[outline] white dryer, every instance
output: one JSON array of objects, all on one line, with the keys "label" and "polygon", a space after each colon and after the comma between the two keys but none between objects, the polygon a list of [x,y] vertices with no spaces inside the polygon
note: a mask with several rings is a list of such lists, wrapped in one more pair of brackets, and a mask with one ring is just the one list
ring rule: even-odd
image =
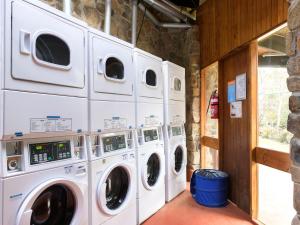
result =
[{"label": "white dryer", "polygon": [[86,153],[86,144],[83,137],[79,136],[70,137],[31,139],[20,142],[11,142],[1,143],[7,148],[2,152],[1,159],[1,169],[4,175],[2,181],[2,190],[3,194],[1,200],[2,212],[3,212],[0,224],[5,224],[26,225],[30,224],[73,225],[84,225],[88,224],[88,173]]},{"label": "white dryer", "polygon": [[138,207],[138,221],[140,224],[160,209],[165,204],[165,168],[164,145],[162,130],[163,118],[163,84],[162,63],[161,59],[139,49],[134,49],[134,59],[136,79],[136,105],[137,151],[138,161],[137,159],[138,179],[138,193],[137,197]]},{"label": "white dryer", "polygon": [[185,69],[177,65],[167,61],[163,62],[164,84],[164,127],[166,166],[166,200],[167,202],[171,200],[186,189],[186,173],[187,157],[186,138],[184,125],[186,120],[185,99]]},{"label": "white dryer", "polygon": [[121,40],[108,35],[100,31],[90,28],[89,33],[89,54],[90,58],[89,71],[89,114],[90,132],[114,130],[125,130],[134,128],[135,124],[135,117],[134,92],[133,87],[134,83],[133,56],[133,49],[132,45]]},{"label": "white dryer", "polygon": [[4,122],[0,134],[3,141],[22,138],[35,138],[72,135],[81,132],[87,131],[88,125],[87,76],[87,31],[86,24],[55,9],[39,1],[29,0],[8,0],[1,2],[4,12],[1,16],[5,17],[4,32],[5,39],[4,46],[4,74],[1,78],[1,97],[4,110],[1,116]]},{"label": "white dryer", "polygon": [[122,131],[111,133],[101,134],[92,136],[92,141],[93,145],[90,149],[90,156],[89,171],[90,175],[89,192],[90,211],[89,214],[90,220],[89,225],[115,225],[120,224],[133,225],[137,225],[136,216],[136,160],[133,137],[133,130],[130,131]]}]

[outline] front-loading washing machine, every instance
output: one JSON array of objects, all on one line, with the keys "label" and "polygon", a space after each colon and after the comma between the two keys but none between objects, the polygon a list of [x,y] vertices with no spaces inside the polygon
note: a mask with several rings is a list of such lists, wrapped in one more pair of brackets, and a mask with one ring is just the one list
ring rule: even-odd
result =
[{"label": "front-loading washing machine", "polygon": [[162,128],[163,122],[163,85],[162,60],[157,57],[139,49],[134,49],[134,56],[135,73],[136,77],[135,81],[136,91],[136,126],[137,130],[136,135],[137,150],[138,188],[137,202],[138,204],[138,221],[140,224],[160,209],[165,204],[165,167],[164,144]]},{"label": "front-loading washing machine", "polygon": [[86,24],[59,11],[39,1],[29,0],[9,0],[0,2],[5,10],[1,17],[4,17],[4,74],[1,78],[1,97],[4,111],[2,113],[3,125],[1,140],[5,141],[13,139],[20,139],[75,135],[79,132],[87,131],[88,127],[87,75],[87,28]]},{"label": "front-loading washing machine", "polygon": [[136,216],[136,160],[133,136],[133,130],[110,132],[110,133],[95,134],[91,136],[91,142],[92,144],[89,149],[90,158],[89,167],[89,174],[90,178],[89,185],[89,196],[90,212],[89,210],[90,225],[115,225],[120,224],[133,225],[137,225]]},{"label": "front-loading washing machine", "polygon": [[166,202],[170,201],[180,193],[186,189],[186,173],[187,157],[186,138],[184,125],[186,120],[185,99],[185,69],[177,65],[167,61],[163,62],[164,84],[164,124],[163,128],[164,132],[166,167]]},{"label": "front-loading washing machine", "polygon": [[1,152],[1,168],[3,176],[2,181],[2,196],[1,200],[2,212],[2,219],[0,224],[12,224],[19,225],[40,224],[63,225],[84,225],[88,224],[88,174],[86,145],[84,136],[78,136],[32,139],[8,141],[2,142],[2,147],[6,149]]}]

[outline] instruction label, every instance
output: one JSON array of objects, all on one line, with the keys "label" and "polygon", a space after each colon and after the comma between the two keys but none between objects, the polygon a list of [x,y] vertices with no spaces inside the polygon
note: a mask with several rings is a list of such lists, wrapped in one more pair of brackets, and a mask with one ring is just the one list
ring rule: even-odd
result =
[{"label": "instruction label", "polygon": [[124,118],[117,117],[113,117],[110,119],[104,119],[104,129],[122,129],[127,128],[127,120]]},{"label": "instruction label", "polygon": [[32,133],[43,132],[55,132],[72,131],[72,119],[68,118],[33,118],[31,119],[30,120],[30,130]]},{"label": "instruction label", "polygon": [[160,124],[160,122],[158,116],[150,115],[152,116],[146,117],[145,118],[145,125],[156,125]]},{"label": "instruction label", "polygon": [[182,123],[183,121],[183,120],[180,115],[175,115],[174,117],[173,115],[173,118],[172,122],[175,123]]}]

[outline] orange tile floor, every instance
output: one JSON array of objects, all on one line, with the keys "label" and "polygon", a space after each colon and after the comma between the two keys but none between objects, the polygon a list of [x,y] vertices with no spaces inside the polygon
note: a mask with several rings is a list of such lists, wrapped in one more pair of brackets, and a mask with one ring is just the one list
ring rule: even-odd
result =
[{"label": "orange tile floor", "polygon": [[251,225],[256,223],[252,222],[249,216],[244,212],[235,206],[230,204],[223,208],[208,208],[197,204],[192,198],[189,191],[185,191],[176,198],[167,204],[154,215],[142,224],[145,225]]}]

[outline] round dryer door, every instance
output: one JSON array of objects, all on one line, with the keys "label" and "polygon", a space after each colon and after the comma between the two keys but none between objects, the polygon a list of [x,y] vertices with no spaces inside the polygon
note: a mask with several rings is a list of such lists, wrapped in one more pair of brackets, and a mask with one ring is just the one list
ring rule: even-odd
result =
[{"label": "round dryer door", "polygon": [[150,190],[151,189],[155,188],[154,187],[158,182],[160,176],[161,170],[161,161],[159,155],[156,153],[152,153],[148,159],[145,167],[144,168],[142,175],[143,176],[142,179],[145,187]]},{"label": "round dryer door", "polygon": [[79,212],[83,211],[84,203],[84,194],[80,188],[80,187],[71,181],[65,180],[61,180],[57,179],[45,183],[34,189],[26,198],[20,208],[17,217],[16,225],[70,225],[77,224],[81,224],[82,216]]},{"label": "round dryer door", "polygon": [[184,154],[183,150],[181,146],[178,146],[173,153],[173,170],[175,174],[179,174],[182,170],[184,166],[183,164],[184,162]]},{"label": "round dryer door", "polygon": [[119,165],[112,168],[107,170],[107,171],[102,177],[99,183],[98,188],[97,194],[98,202],[99,207],[101,208],[103,212],[109,215],[115,215],[121,212],[127,205],[130,198],[131,192],[131,187],[130,183],[131,179],[131,169],[124,165]]}]

